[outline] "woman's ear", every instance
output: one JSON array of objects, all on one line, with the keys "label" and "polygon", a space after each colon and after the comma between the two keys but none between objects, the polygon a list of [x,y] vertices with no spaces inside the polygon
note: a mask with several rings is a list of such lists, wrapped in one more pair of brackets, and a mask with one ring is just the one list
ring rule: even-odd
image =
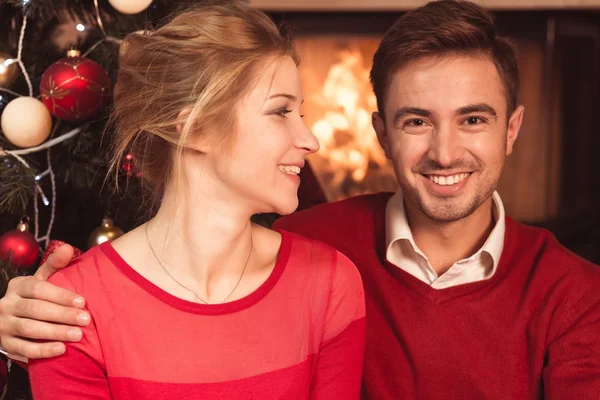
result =
[{"label": "woman's ear", "polygon": [[176,127],[177,131],[180,135],[184,134],[186,124],[190,124],[189,130],[185,139],[184,147],[201,153],[209,153],[212,148],[209,142],[204,135],[191,135],[196,129],[193,122],[188,120],[191,113],[191,108],[185,108],[178,114],[178,118],[179,122]]},{"label": "woman's ear", "polygon": [[178,115],[177,120],[180,121],[177,125],[176,127],[177,131],[180,135],[183,134],[184,127],[187,122],[187,118],[186,117],[190,114],[191,110],[188,108],[184,108],[186,109],[181,110],[179,114]]}]

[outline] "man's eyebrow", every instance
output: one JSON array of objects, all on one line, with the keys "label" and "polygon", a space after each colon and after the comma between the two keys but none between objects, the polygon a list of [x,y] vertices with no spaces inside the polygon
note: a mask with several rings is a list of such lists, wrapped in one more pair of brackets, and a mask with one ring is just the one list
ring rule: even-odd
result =
[{"label": "man's eyebrow", "polygon": [[475,113],[485,113],[489,114],[494,117],[497,117],[497,113],[494,108],[490,105],[485,103],[476,103],[478,104],[473,104],[465,106],[460,108],[456,111],[456,115],[465,115]]}]

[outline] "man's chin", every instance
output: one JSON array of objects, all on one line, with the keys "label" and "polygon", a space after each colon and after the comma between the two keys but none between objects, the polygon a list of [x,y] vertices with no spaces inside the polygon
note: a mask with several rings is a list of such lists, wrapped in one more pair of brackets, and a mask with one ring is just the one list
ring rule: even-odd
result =
[{"label": "man's chin", "polygon": [[461,220],[472,214],[477,208],[473,206],[474,202],[465,200],[466,196],[462,196],[454,196],[427,198],[417,204],[417,206],[421,213],[431,220],[438,222],[449,223]]}]

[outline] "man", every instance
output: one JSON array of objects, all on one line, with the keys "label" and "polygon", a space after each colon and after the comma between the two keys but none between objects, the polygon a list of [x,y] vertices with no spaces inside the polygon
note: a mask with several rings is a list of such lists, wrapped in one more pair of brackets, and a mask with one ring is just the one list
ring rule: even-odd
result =
[{"label": "man", "polygon": [[[517,104],[518,74],[515,52],[506,40],[498,36],[489,12],[470,2],[445,0],[432,3],[403,15],[386,34],[374,58],[371,79],[378,103],[378,112],[373,114],[373,126],[386,155],[393,163],[400,188],[396,194],[379,193],[318,206],[278,220],[274,226],[326,242],[347,255],[359,268],[365,287],[368,328],[363,390],[365,399],[566,399],[597,399],[600,388],[600,268],[565,250],[548,231],[522,225],[506,216],[496,188],[507,156],[511,153],[521,125],[524,109]],[[9,293],[0,303],[0,337],[6,350],[30,357],[48,357],[56,345],[62,353],[62,343],[40,344],[27,341],[22,337],[67,340],[66,328],[20,317],[76,324],[77,309],[42,303],[42,299],[67,306],[72,304],[77,295],[65,293],[43,282],[54,268],[61,268],[70,256],[69,249],[62,249],[41,270],[38,280],[23,278],[12,283]]]}]

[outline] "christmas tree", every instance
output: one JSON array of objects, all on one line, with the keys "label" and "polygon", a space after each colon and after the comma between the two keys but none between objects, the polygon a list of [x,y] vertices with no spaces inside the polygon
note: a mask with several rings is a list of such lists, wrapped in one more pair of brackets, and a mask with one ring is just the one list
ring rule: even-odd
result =
[{"label": "christmas tree", "polygon": [[129,33],[151,28],[185,3],[181,2],[143,0],[135,1],[109,0],[70,1],[62,0],[0,0],[0,268],[0,294],[4,293],[7,282],[12,276],[31,273],[47,253],[66,241],[82,251],[101,241],[119,236],[123,230],[111,225],[111,218],[117,220],[125,231],[144,216],[139,211],[142,198],[136,195],[139,186],[133,158],[125,157],[118,179],[128,188],[126,200],[114,190],[115,179],[106,179],[110,154],[111,130],[106,124],[111,108],[111,90],[115,81],[121,40]]}]

